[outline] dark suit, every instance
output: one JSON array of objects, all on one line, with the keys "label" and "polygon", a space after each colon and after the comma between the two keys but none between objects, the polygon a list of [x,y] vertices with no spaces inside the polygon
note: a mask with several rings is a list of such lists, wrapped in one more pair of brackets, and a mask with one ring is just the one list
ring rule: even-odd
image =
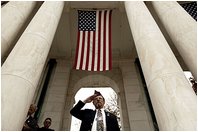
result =
[{"label": "dark suit", "polygon": [[[96,112],[96,111],[89,109],[81,110],[81,108],[86,104],[81,101],[80,101],[71,109],[70,113],[75,117],[81,120],[82,121],[80,129],[80,131],[91,131],[94,119]],[[109,131],[120,131],[117,120],[117,117],[111,113],[105,111],[106,119],[106,130]]]},{"label": "dark suit", "polygon": [[42,128],[38,128],[37,131],[54,131],[54,130],[49,128],[41,127]]}]

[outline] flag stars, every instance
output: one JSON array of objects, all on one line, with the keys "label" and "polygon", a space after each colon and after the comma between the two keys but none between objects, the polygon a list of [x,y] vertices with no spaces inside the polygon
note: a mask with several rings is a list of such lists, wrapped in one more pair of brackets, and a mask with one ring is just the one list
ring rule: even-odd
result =
[{"label": "flag stars", "polygon": [[79,14],[78,17],[79,21],[78,19],[79,23],[78,22],[79,27],[78,25],[80,31],[95,31],[96,25],[96,11],[80,11],[79,9],[78,14]]},{"label": "flag stars", "polygon": [[196,2],[192,2],[190,3],[182,4],[181,6],[192,16],[196,21],[197,19],[197,3]]}]

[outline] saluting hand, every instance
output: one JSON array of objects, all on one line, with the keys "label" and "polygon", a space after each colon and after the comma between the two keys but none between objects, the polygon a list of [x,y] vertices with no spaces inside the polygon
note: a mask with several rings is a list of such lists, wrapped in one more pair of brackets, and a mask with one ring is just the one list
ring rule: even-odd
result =
[{"label": "saluting hand", "polygon": [[86,103],[89,103],[93,101],[93,100],[97,95],[98,94],[93,94],[95,95],[90,96],[82,102]]}]

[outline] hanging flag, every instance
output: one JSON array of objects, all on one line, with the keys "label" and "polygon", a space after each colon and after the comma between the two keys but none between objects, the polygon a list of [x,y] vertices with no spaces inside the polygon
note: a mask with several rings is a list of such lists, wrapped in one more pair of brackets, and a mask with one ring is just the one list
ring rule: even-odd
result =
[{"label": "hanging flag", "polygon": [[189,14],[197,21],[197,2],[196,1],[192,1],[190,2],[185,2],[181,4],[180,4],[188,13]]},{"label": "hanging flag", "polygon": [[102,71],[111,70],[112,65],[111,38],[111,18],[112,10],[106,10],[86,11],[78,10],[78,29],[76,53],[74,68],[78,70],[98,71]]}]

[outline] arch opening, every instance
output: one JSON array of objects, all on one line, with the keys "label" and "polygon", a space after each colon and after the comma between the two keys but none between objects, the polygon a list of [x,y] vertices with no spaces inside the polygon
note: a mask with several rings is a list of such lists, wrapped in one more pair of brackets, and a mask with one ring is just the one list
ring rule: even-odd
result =
[{"label": "arch opening", "polygon": [[[74,106],[80,100],[82,101],[86,99],[88,97],[94,94],[94,90],[96,90],[100,92],[103,96],[105,99],[105,103],[104,108],[105,110],[110,112],[116,115],[117,117],[120,128],[121,128],[120,108],[120,105],[118,100],[118,96],[116,92],[110,87],[81,87],[77,92],[74,98],[75,101]],[[80,126],[81,122],[80,120],[72,116],[71,122],[70,131],[78,131],[80,130]],[[95,108],[93,104],[92,103],[88,103],[81,109],[91,109],[95,110]]]}]

